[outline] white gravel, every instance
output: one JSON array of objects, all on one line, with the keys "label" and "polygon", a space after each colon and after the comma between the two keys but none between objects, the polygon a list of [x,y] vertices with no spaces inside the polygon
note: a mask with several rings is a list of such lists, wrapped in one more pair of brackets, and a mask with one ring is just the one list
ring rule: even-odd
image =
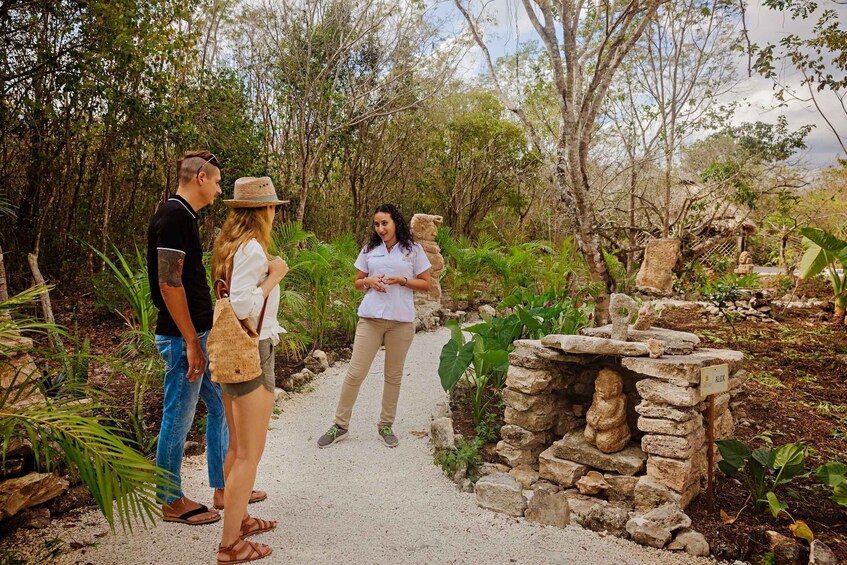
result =
[{"label": "white gravel", "polygon": [[[476,507],[474,494],[461,494],[433,463],[428,437],[418,437],[410,432],[428,432],[432,409],[444,396],[437,375],[438,356],[449,335],[448,330],[417,334],[408,356],[395,431],[400,439],[400,447],[390,450],[379,441],[376,431],[381,395],[382,351],[361,389],[348,440],[321,451],[314,443],[330,424],[347,364],[338,364],[313,381],[314,391],[292,396],[278,419],[272,420],[267,448],[258,472],[256,487],[268,491],[269,500],[249,507],[257,517],[281,520],[281,528],[255,538],[273,547],[274,553],[260,563],[334,564],[513,563],[538,564],[703,564],[711,561],[652,549],[573,526],[562,530],[511,518]],[[44,531],[19,531],[1,544],[24,555],[35,556],[46,540],[55,537],[84,544],[81,549],[69,549],[58,558],[58,563],[131,564],[181,564],[214,563],[222,524],[199,526],[164,524],[132,534],[103,535],[109,530],[99,514],[93,511],[75,520],[59,521]],[[183,473],[186,494],[211,504],[211,490],[206,487],[205,458],[201,456],[186,460]]]}]

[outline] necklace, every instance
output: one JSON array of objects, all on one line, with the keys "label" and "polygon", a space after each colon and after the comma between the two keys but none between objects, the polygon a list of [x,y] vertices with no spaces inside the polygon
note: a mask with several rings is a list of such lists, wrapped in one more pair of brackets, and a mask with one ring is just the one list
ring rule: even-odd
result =
[{"label": "necklace", "polygon": [[396,245],[397,243],[397,241],[390,245],[386,244],[385,243],[387,251],[389,253],[390,253]]}]

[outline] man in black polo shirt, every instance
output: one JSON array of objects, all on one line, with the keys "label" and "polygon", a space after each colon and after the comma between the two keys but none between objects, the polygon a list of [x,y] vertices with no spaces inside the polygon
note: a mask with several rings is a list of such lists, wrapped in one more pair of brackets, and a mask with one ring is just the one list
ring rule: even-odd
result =
[{"label": "man in black polo shirt", "polygon": [[175,486],[162,494],[164,520],[196,525],[215,522],[221,519],[219,513],[185,497],[181,489],[181,466],[185,440],[193,421],[198,397],[202,399],[207,408],[206,447],[210,486],[218,490],[224,487],[224,460],[228,443],[228,435],[221,390],[211,379],[207,366],[206,342],[213,318],[213,306],[202,258],[202,251],[197,222],[199,210],[213,203],[220,194],[221,171],[217,158],[207,151],[186,152],[178,165],[179,183],[176,194],[159,207],[151,221],[148,232],[148,274],[152,299],[159,312],[155,338],[157,347],[166,364],[163,416],[157,448],[157,465],[168,471]]}]

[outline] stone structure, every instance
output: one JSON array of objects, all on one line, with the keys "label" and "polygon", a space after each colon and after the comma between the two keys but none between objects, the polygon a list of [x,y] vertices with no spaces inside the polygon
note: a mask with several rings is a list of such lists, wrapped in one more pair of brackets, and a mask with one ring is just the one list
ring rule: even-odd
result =
[{"label": "stone structure", "polygon": [[[497,453],[522,477],[532,476],[526,468],[538,469],[539,483],[555,483],[571,496],[571,510],[579,515],[580,509],[592,509],[598,502],[643,514],[670,503],[683,510],[703,489],[707,471],[705,413],[708,403],[699,390],[701,368],[727,363],[730,373],[730,390],[715,397],[715,439],[732,437],[734,422],[730,407],[739,401],[746,375],[741,368],[743,355],[737,351],[700,348],[700,340],[693,334],[652,327],[645,330],[628,329],[629,342],[608,339],[612,326],[584,330],[589,336],[547,336],[539,340],[518,340],[514,344],[503,397],[506,407]],[[602,473],[603,481],[583,479],[583,490],[591,490],[600,484],[603,500],[586,497],[574,489],[590,471]],[[636,347],[655,340],[661,343],[666,353],[660,358],[652,358]],[[599,439],[611,429],[610,445]]]},{"label": "stone structure", "polygon": [[672,272],[680,258],[680,239],[653,239],[648,242],[644,254],[644,258],[636,278],[636,286],[638,290],[661,295],[668,295],[672,292],[673,286]]},{"label": "stone structure", "polygon": [[[68,487],[68,482],[54,474],[35,472],[32,468],[33,453],[31,444],[26,437],[12,437],[6,447],[4,464],[0,468],[0,521],[6,520],[24,510],[51,500],[65,492]],[[8,396],[7,402],[4,408],[12,411],[43,400],[43,396],[33,382],[42,376],[29,353],[33,347],[32,339],[23,337],[16,337],[5,339],[0,347],[8,356],[0,360],[0,395]]]},{"label": "stone structure", "polygon": [[611,339],[621,341],[627,341],[630,320],[637,308],[637,303],[630,297],[624,294],[617,293],[613,293],[610,298],[609,312],[612,324]]},{"label": "stone structure", "polygon": [[734,270],[734,274],[744,275],[749,274],[753,272],[754,266],[751,255],[746,251],[742,251],[739,256],[738,265]]},{"label": "stone structure", "polygon": [[586,414],[586,426],[584,432],[586,440],[604,453],[612,453],[620,451],[625,448],[630,439],[630,432],[626,422],[626,398],[623,394],[623,382],[620,376],[614,371],[608,368],[604,368],[599,371],[595,384],[595,390],[591,405]]},{"label": "stone structure", "polygon": [[445,268],[444,260],[440,252],[440,247],[435,241],[438,226],[443,222],[442,216],[423,214],[416,214],[411,218],[410,227],[415,239],[423,248],[432,266],[430,284],[430,290],[426,293],[415,293],[416,321],[416,327],[420,329],[432,329],[439,324],[441,309],[441,295],[440,278]]}]

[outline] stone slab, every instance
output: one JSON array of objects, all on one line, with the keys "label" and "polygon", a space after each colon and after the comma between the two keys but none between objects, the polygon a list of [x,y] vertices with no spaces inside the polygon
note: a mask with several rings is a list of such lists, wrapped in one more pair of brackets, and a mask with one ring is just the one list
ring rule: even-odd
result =
[{"label": "stone slab", "polygon": [[566,354],[559,349],[542,345],[541,340],[532,340],[522,339],[513,342],[514,350],[510,353],[509,357],[511,365],[532,369],[547,369],[556,364],[566,363],[575,364],[584,364],[590,361],[589,357],[578,355],[572,355]]},{"label": "stone slab", "polygon": [[675,436],[655,434],[648,434],[642,437],[641,443],[641,447],[644,452],[654,455],[679,459],[687,459],[693,456],[693,454],[703,446],[706,436],[704,428],[700,427],[687,436]]},{"label": "stone slab", "polygon": [[651,378],[641,380],[636,383],[636,387],[642,398],[660,404],[668,404],[679,407],[686,408],[696,407],[703,399],[699,391],[699,387],[693,386],[683,386],[665,381]]},{"label": "stone slab", "polygon": [[694,418],[681,422],[677,422],[669,419],[653,418],[649,418],[642,416],[638,420],[637,426],[640,431],[648,433],[678,436],[686,436],[693,432],[698,428],[703,426],[703,421]]},{"label": "stone slab", "polygon": [[506,381],[506,386],[509,388],[525,394],[534,395],[540,394],[548,392],[552,389],[554,382],[557,378],[557,374],[547,369],[532,369],[511,365],[508,369]]},{"label": "stone slab", "polygon": [[627,358],[621,360],[621,366],[636,373],[682,385],[700,385],[701,368],[728,363],[730,375],[740,368],[743,358],[743,353],[731,350],[707,349],[701,349],[687,355],[672,355],[655,359],[651,358]]},{"label": "stone slab", "polygon": [[501,513],[517,517],[523,516],[527,503],[519,483],[510,475],[503,473],[495,473],[481,477],[475,486],[476,499],[478,506]]},{"label": "stone slab", "polygon": [[602,452],[587,442],[581,430],[570,432],[552,445],[553,455],[559,458],[571,461],[606,471],[615,471],[624,475],[633,475],[637,473],[643,468],[647,456],[636,444],[632,443],[617,453],[607,454]]},{"label": "stone slab", "polygon": [[557,457],[554,452],[554,448],[552,446],[540,454],[538,459],[539,463],[539,471],[540,477],[553,481],[563,487],[571,487],[583,476],[588,472],[589,468],[585,465]]},{"label": "stone slab", "polygon": [[564,492],[551,493],[544,490],[537,490],[528,504],[525,515],[527,520],[560,528],[566,527],[570,522],[570,508],[568,498]]},{"label": "stone slab", "polygon": [[[700,343],[700,339],[696,334],[657,327],[653,327],[643,330],[639,330],[630,325],[628,329],[628,341],[645,343],[649,340],[654,339],[660,341],[664,346],[665,355],[676,355],[691,354]],[[583,335],[608,338],[611,336],[612,324],[593,328],[586,328],[580,331]]]},{"label": "stone slab", "polygon": [[662,403],[658,403],[648,400],[644,400],[635,406],[635,411],[641,416],[648,418],[658,418],[676,421],[677,422],[684,422],[700,416],[698,410],[691,408],[686,409]]},{"label": "stone slab", "polygon": [[577,335],[566,335],[552,334],[542,338],[541,343],[549,347],[555,347],[568,353],[616,356],[649,356],[649,349],[646,344],[637,342],[620,341],[596,337]]},{"label": "stone slab", "polygon": [[546,445],[550,441],[549,432],[534,432],[512,424],[507,424],[501,427],[500,434],[501,438],[508,443],[518,448],[531,448]]}]

